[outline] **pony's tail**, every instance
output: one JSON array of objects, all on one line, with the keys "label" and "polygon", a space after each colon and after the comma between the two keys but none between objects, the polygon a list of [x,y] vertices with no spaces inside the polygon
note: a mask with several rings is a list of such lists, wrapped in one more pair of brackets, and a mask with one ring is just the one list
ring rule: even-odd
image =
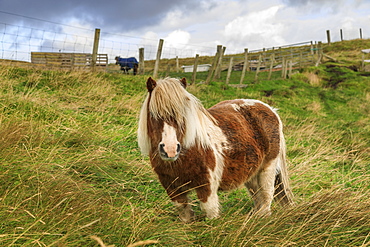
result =
[{"label": "pony's tail", "polygon": [[281,205],[285,206],[294,204],[293,199],[293,195],[290,186],[287,168],[286,149],[286,145],[284,135],[281,127],[280,132],[280,149],[278,157],[278,168],[277,173],[275,179],[275,187],[274,196],[275,200],[281,204]]}]

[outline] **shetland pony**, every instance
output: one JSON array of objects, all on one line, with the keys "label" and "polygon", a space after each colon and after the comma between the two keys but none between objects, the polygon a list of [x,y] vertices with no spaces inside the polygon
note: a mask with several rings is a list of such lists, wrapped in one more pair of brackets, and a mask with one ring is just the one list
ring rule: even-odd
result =
[{"label": "shetland pony", "polygon": [[208,218],[218,217],[220,209],[217,191],[234,189],[244,184],[247,188],[254,202],[254,213],[265,216],[271,214],[270,206],[274,198],[283,205],[292,204],[292,195],[288,181],[286,162],[286,150],[282,122],[274,109],[258,100],[242,99],[223,101],[206,110],[195,96],[186,91],[186,78],[181,79],[167,78],[156,81],[148,77],[147,84],[148,94],[141,109],[138,126],[138,143],[142,153],[149,156],[152,167],[169,196],[179,210],[179,216],[182,221],[189,222],[195,218],[188,197],[190,191],[195,190],[200,203]]}]

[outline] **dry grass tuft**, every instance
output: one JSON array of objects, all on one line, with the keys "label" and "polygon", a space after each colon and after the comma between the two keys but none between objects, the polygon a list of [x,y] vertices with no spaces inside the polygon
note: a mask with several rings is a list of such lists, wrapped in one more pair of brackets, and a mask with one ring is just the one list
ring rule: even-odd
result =
[{"label": "dry grass tuft", "polygon": [[319,116],[325,116],[325,113],[322,112],[322,106],[320,102],[315,101],[307,105],[307,110],[311,111],[315,114]]},{"label": "dry grass tuft", "polygon": [[314,86],[318,86],[321,85],[321,81],[320,77],[316,74],[312,72],[307,72],[303,74],[307,77],[307,78],[310,85]]}]

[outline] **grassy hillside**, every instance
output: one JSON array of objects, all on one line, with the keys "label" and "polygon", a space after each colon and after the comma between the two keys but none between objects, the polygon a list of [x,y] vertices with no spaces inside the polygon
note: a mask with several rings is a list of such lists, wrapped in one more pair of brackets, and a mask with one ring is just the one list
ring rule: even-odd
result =
[{"label": "grassy hillside", "polygon": [[[245,88],[226,87],[222,82],[214,82],[209,85],[198,84],[189,86],[188,90],[198,97],[208,107],[224,99],[241,98],[253,98],[262,100],[279,109],[284,123],[288,148],[289,168],[296,206],[286,209],[274,204],[272,217],[256,218],[249,215],[253,204],[245,189],[219,194],[222,206],[222,217],[208,221],[196,206],[197,222],[186,224],[179,222],[174,208],[152,171],[147,158],[141,156],[136,143],[137,116],[145,93],[145,82],[148,76],[130,76],[115,74],[93,74],[82,72],[68,72],[36,70],[4,66],[0,66],[0,246],[99,246],[99,241],[103,241],[105,245],[125,246],[145,240],[155,242],[152,246],[370,246],[370,86],[368,74],[354,71],[346,65],[327,63],[317,67],[308,68],[287,80],[279,79],[250,84]],[[339,54],[332,50],[331,56]],[[194,204],[200,206],[195,197]]]}]

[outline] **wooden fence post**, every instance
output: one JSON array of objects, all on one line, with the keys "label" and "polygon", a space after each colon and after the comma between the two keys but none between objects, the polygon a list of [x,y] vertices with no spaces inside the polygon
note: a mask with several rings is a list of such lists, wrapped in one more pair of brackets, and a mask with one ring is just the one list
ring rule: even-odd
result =
[{"label": "wooden fence post", "polygon": [[313,44],[313,41],[311,41],[311,63],[314,63],[315,61],[315,51],[314,53],[315,48]]},{"label": "wooden fence post", "polygon": [[269,69],[268,80],[272,79],[271,78],[273,68],[274,60],[274,52],[270,57],[270,64]]},{"label": "wooden fence post", "polygon": [[330,31],[331,30],[326,30],[327,36],[327,40],[329,46],[331,44]]},{"label": "wooden fence post", "polygon": [[156,57],[155,65],[154,67],[153,78],[157,78],[158,74],[159,64],[162,51],[164,41],[165,40],[161,39],[159,40],[159,44]]},{"label": "wooden fence post", "polygon": [[249,71],[248,56],[248,48],[245,48],[244,51],[244,62],[241,76],[240,80],[240,84],[243,84],[244,79],[245,75],[245,72],[248,71]]},{"label": "wooden fence post", "polygon": [[139,48],[139,71],[138,71],[140,75],[143,75],[145,70],[144,57],[144,48]]},{"label": "wooden fence post", "polygon": [[342,29],[340,29],[340,33],[341,41],[343,41],[343,33]]},{"label": "wooden fence post", "polygon": [[313,41],[311,41],[310,47],[311,55],[315,54],[314,53],[314,50]]},{"label": "wooden fence post", "polygon": [[318,51],[317,62],[316,61],[315,67],[317,67],[321,62],[323,54],[322,47],[322,43],[320,40],[318,43],[318,49],[317,47]]},{"label": "wooden fence post", "polygon": [[261,62],[262,58],[262,54],[259,54],[258,60],[258,64],[256,69],[255,78],[255,82],[259,81],[258,80],[258,74],[260,71]]},{"label": "wooden fence post", "polygon": [[196,54],[193,68],[192,81],[193,84],[195,84],[196,80],[196,75],[197,71],[198,63],[199,54]]},{"label": "wooden fence post", "polygon": [[94,41],[92,55],[91,70],[94,72],[96,68],[97,57],[99,44],[100,34],[100,29],[96,28],[95,30]]},{"label": "wooden fence post", "polygon": [[219,79],[221,76],[221,69],[222,61],[226,48],[227,47],[222,47],[222,51],[220,52],[219,59],[217,64],[216,69],[214,76],[214,79]]},{"label": "wooden fence post", "polygon": [[362,29],[361,28],[359,29],[360,33],[360,39],[362,39]]},{"label": "wooden fence post", "polygon": [[215,72],[217,64],[218,64],[220,54],[222,49],[222,45],[218,45],[217,47],[217,51],[215,56],[211,67],[207,76],[207,78],[205,84],[209,84],[209,83],[211,80],[214,72]]},{"label": "wooden fence post", "polygon": [[292,74],[292,69],[293,63],[291,59],[289,62],[289,69],[288,78],[291,78]]},{"label": "wooden fence post", "polygon": [[286,59],[286,63],[284,69],[285,67],[284,75],[284,79],[286,79],[288,75],[289,65],[290,60]]},{"label": "wooden fence post", "polygon": [[285,57],[282,57],[282,66],[281,64],[282,68],[282,74],[281,76],[284,80],[285,78],[285,64],[286,66],[285,62],[286,64]]},{"label": "wooden fence post", "polygon": [[176,58],[176,71],[178,74],[180,69],[179,66],[179,59],[177,55]]},{"label": "wooden fence post", "polygon": [[226,81],[226,84],[229,84],[231,74],[232,70],[233,62],[233,57],[231,57],[230,60],[228,70]]}]

